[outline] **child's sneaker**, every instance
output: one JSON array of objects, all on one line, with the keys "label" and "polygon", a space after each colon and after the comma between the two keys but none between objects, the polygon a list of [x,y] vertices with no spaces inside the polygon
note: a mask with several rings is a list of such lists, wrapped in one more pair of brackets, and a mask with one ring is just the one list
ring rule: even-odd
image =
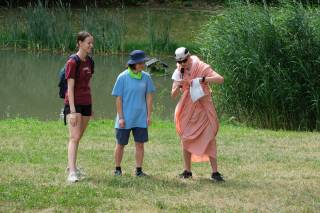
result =
[{"label": "child's sneaker", "polygon": [[147,177],[148,175],[141,170],[142,171],[136,171],[136,177]]},{"label": "child's sneaker", "polygon": [[122,171],[117,169],[114,171],[114,176],[118,177],[122,176]]}]

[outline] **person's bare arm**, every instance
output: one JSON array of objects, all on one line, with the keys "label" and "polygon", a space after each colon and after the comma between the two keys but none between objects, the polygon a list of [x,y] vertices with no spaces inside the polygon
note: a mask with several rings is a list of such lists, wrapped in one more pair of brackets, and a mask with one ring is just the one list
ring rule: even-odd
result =
[{"label": "person's bare arm", "polygon": [[123,113],[122,102],[122,98],[121,96],[117,96],[116,101],[116,108],[119,119],[119,126],[120,128],[124,128],[125,126],[125,121]]},{"label": "person's bare arm", "polygon": [[213,72],[213,75],[209,77],[206,77],[205,80],[206,83],[211,83],[222,84],[224,82],[224,78],[222,76],[215,72]]},{"label": "person's bare arm", "polygon": [[76,112],[74,98],[74,94],[75,80],[71,78],[67,80],[68,88],[67,92],[68,96],[69,105],[70,109],[70,123],[72,126],[76,126],[76,115],[75,117]]},{"label": "person's bare arm", "polygon": [[151,119],[153,108],[153,95],[150,93],[148,93],[147,96],[147,122],[148,126],[151,125]]},{"label": "person's bare arm", "polygon": [[181,85],[178,81],[174,81],[172,87],[171,96],[172,98],[176,98],[179,94],[180,90],[180,85]]},{"label": "person's bare arm", "polygon": [[75,80],[71,78],[67,80],[68,88],[67,92],[68,94],[68,99],[70,108],[70,112],[73,113],[77,112],[76,111],[74,101],[74,92]]}]

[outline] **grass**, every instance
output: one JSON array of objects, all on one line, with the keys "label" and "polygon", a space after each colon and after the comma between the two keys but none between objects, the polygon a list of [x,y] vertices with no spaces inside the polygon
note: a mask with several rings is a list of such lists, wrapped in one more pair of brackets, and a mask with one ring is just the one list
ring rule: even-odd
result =
[{"label": "grass", "polygon": [[60,121],[50,121],[44,122],[30,119],[24,120],[0,120],[0,212],[42,211],[48,212],[192,212],[316,212],[320,207],[320,187],[319,183],[320,155],[319,143],[320,133],[261,130],[223,123],[218,137],[220,170],[225,176],[226,182],[222,184],[211,183],[208,178],[210,172],[208,164],[194,164],[193,171],[195,176],[193,180],[183,181],[176,178],[177,173],[182,170],[182,163],[179,143],[175,133],[173,123],[165,121],[156,121],[150,129],[150,141],[146,148],[145,171],[149,173],[152,177],[140,179],[133,176],[134,162],[133,153],[134,149],[132,141],[126,150],[123,167],[125,175],[119,179],[112,176],[113,164],[114,132],[112,121],[100,120],[91,122],[87,132],[81,143],[78,159],[80,166],[84,168],[89,177],[78,184],[70,185],[66,184],[66,148],[67,134],[66,129]]}]

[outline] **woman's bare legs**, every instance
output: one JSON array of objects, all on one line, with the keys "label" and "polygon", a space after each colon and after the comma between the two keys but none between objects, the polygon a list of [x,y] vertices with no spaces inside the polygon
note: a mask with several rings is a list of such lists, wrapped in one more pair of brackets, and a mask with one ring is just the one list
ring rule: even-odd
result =
[{"label": "woman's bare legs", "polygon": [[[81,116],[81,130],[80,141],[88,125],[90,118],[90,116]],[[75,150],[78,150],[79,145],[79,141],[77,144],[77,149]]]},{"label": "woman's bare legs", "polygon": [[68,162],[69,172],[75,172],[77,168],[76,165],[77,153],[80,140],[84,133],[88,125],[88,123],[90,119],[90,117],[86,116],[81,116],[80,112],[76,114],[76,119],[77,121],[75,126],[70,125],[70,122],[69,125],[69,135],[68,154]]},{"label": "woman's bare legs", "polygon": [[189,172],[191,171],[191,153],[184,149],[183,149],[184,165],[185,170]]},{"label": "woman's bare legs", "polygon": [[212,173],[216,173],[217,171],[217,159],[212,157],[209,157],[212,170]]},{"label": "woman's bare legs", "polygon": [[217,157],[217,147],[216,142],[214,139],[213,144],[214,148],[213,146],[214,151],[213,155],[214,157],[209,156],[209,158],[212,170],[212,173],[216,173],[218,170],[217,159],[216,155]]}]

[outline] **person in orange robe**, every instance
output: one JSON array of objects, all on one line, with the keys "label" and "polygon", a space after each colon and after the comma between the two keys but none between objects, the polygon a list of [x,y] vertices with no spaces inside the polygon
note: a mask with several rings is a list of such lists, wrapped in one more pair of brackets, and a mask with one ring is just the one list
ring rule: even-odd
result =
[{"label": "person in orange robe", "polygon": [[[181,96],[175,110],[175,118],[176,130],[180,138],[183,151],[184,163],[184,169],[183,173],[179,175],[182,178],[192,178],[191,166],[191,162],[205,162],[210,161],[212,169],[211,179],[219,182],[224,181],[222,176],[217,170],[217,158],[216,137],[219,127],[219,123],[214,105],[211,96],[211,90],[209,86],[210,83],[222,84],[224,80],[222,76],[217,73],[207,64],[203,62],[195,55],[191,55],[187,49],[182,47],[175,50],[175,58],[177,62],[177,67],[172,77],[173,83],[171,95],[175,99],[180,93]],[[199,81],[204,95],[193,103],[190,93],[190,87],[195,81]]]}]

